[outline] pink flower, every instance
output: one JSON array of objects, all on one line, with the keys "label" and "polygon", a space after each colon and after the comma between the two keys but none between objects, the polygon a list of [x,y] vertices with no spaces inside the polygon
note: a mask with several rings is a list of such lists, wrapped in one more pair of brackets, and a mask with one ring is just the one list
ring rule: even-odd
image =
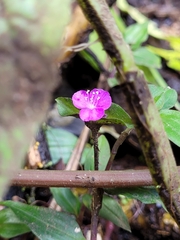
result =
[{"label": "pink flower", "polygon": [[94,89],[90,91],[90,90],[87,91],[81,90],[73,94],[72,98],[73,104],[76,108],[80,109],[79,115],[82,120],[86,122],[91,121],[96,121],[104,117],[105,115],[105,110],[106,110],[111,106],[112,102],[111,96],[110,96],[109,92],[106,91],[101,89]]}]

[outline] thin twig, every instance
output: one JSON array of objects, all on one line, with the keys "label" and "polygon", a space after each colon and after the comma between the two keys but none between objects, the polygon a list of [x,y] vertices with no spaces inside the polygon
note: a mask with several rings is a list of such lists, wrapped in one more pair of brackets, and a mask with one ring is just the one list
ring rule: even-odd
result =
[{"label": "thin twig", "polygon": [[87,138],[88,140],[90,130],[89,129],[87,126],[84,126],[84,127],[79,138],[73,151],[70,158],[68,163],[65,169],[66,170],[77,170],[78,165],[82,155],[82,153],[84,149],[86,142],[87,144]]},{"label": "thin twig", "polygon": [[100,39],[96,39],[95,41],[88,43],[83,43],[76,45],[70,46],[66,46],[62,47],[65,48],[66,53],[68,51],[76,52],[79,52],[85,49],[98,42],[99,40]]},{"label": "thin twig", "polygon": [[120,134],[120,135],[118,139],[116,141],[112,149],[110,158],[107,165],[105,171],[106,169],[106,171],[111,169],[112,164],[117,153],[119,147],[125,140],[131,131],[133,129],[127,128]]}]

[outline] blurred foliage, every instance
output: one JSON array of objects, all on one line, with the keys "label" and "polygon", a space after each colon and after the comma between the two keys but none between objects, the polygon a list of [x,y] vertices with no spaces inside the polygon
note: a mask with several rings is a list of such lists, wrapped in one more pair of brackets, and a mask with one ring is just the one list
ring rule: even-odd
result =
[{"label": "blurred foliage", "polygon": [[[50,3],[48,0],[40,1],[30,0],[22,1],[0,0],[0,6],[2,13],[0,17],[0,35],[1,39],[0,46],[1,57],[0,62],[0,103],[1,113],[0,120],[1,124],[0,133],[0,159],[1,164],[0,187],[0,199],[4,193],[8,181],[13,171],[20,167],[21,162],[28,147],[31,138],[35,132],[39,123],[41,123],[49,106],[50,96],[54,87],[57,82],[57,79],[54,74],[54,68],[52,65],[52,60],[55,56],[55,52],[59,51],[61,46],[64,29],[70,18],[70,8],[71,0],[67,0],[60,4],[58,0],[52,0]],[[59,22],[59,16],[62,16]]]},{"label": "blurred foliage", "polygon": [[[161,69],[161,57],[167,60],[167,65],[168,67],[178,71],[180,70],[180,46],[180,37],[169,36],[160,30],[153,21],[152,21],[139,12],[139,10],[135,8],[128,4],[126,0],[117,0],[115,6],[111,10],[112,15],[119,29],[123,34],[125,41],[130,45],[133,52],[135,62],[139,68],[143,71],[148,82],[148,83],[155,84],[162,87],[166,87],[167,85],[165,81],[159,73],[157,69]],[[92,44],[98,38],[97,34],[94,30],[90,35],[89,42],[91,45],[89,47],[99,61],[104,65],[107,58],[108,58],[106,53],[103,49],[102,45],[100,42]],[[161,48],[157,48],[147,45],[146,42],[150,36],[167,41],[172,49],[170,50],[166,50]],[[79,53],[93,67],[98,70],[97,64],[95,59],[85,50]],[[137,22],[127,27],[125,23],[120,14],[120,11],[125,12],[130,15],[132,19],[133,19]],[[176,104],[176,108],[180,109],[179,104]],[[115,84],[119,84],[114,82],[113,87]],[[111,69],[107,69],[107,70],[111,71]]]}]

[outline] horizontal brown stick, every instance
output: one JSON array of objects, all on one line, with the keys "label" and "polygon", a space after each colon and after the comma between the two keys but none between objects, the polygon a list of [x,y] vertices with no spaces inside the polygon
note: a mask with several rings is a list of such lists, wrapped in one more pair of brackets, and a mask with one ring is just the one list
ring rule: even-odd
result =
[{"label": "horizontal brown stick", "polygon": [[[126,187],[132,187],[149,186],[154,185],[149,170],[144,169],[142,170],[134,170],[112,171],[70,171],[48,170],[20,170],[12,175],[14,176],[11,181],[11,185],[18,186],[25,186],[48,187],[72,187],[99,188],[103,188]],[[179,175],[180,175],[180,167],[177,166]]]},{"label": "horizontal brown stick", "polygon": [[149,170],[134,170],[112,171],[69,171],[47,170],[20,170],[13,174],[13,178],[10,183],[15,186],[25,186],[48,187],[72,187],[101,188],[127,187],[144,186],[148,186],[153,185],[153,182]]}]

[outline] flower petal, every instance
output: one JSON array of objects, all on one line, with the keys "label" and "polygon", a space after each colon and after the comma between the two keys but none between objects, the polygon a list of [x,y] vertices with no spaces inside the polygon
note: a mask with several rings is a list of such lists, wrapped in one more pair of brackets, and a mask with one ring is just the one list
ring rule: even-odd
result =
[{"label": "flower petal", "polygon": [[75,92],[72,97],[73,104],[76,108],[80,109],[88,107],[87,104],[88,106],[89,92],[87,91],[81,90],[76,92]]},{"label": "flower petal", "polygon": [[80,113],[79,114],[81,119],[86,122],[87,121],[96,121],[100,119],[105,116],[105,112],[104,111],[108,109],[111,105],[112,104],[112,100],[110,96],[109,92],[102,90],[104,89],[98,89],[96,88],[91,91],[87,91],[81,90],[73,94],[72,98],[73,104],[76,108],[80,109]]},{"label": "flower petal", "polygon": [[89,99],[92,99],[92,104],[97,108],[101,108],[105,110],[106,110],[111,106],[112,102],[111,96],[110,96],[109,92],[106,91],[102,89],[98,89],[96,88],[92,90],[89,94]]},{"label": "flower petal", "polygon": [[105,114],[104,110],[101,108],[97,108],[93,109],[83,108],[85,109],[81,109],[79,113],[79,115],[81,119],[82,120],[86,122],[91,121],[96,121],[102,118]]}]

